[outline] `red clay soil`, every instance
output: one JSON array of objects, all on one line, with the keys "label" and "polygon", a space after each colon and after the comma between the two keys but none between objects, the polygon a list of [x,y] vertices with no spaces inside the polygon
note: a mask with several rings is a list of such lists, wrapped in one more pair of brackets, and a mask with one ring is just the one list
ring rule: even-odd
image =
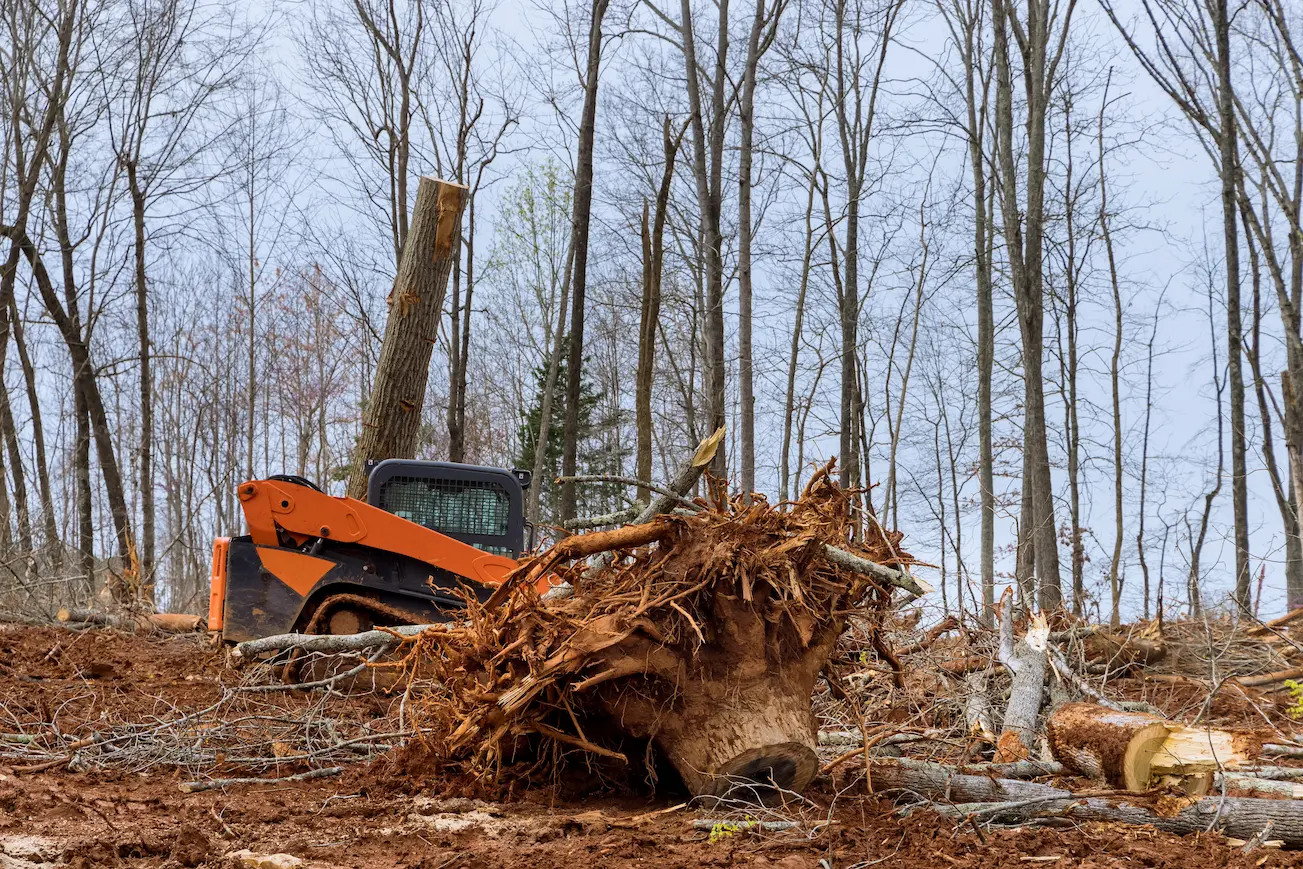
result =
[{"label": "red clay soil", "polygon": [[[182,793],[177,784],[196,775],[160,765],[140,774],[116,770],[17,772],[18,761],[0,759],[0,869],[32,869],[40,866],[107,867],[229,866],[233,850],[293,854],[311,866],[453,869],[523,867],[582,869],[610,866],[650,866],[891,867],[1174,867],[1185,868],[1303,865],[1303,855],[1264,849],[1244,856],[1217,834],[1179,837],[1141,828],[1107,824],[1074,825],[1066,829],[975,830],[925,812],[900,819],[893,804],[861,792],[852,775],[809,789],[810,805],[789,814],[803,819],[798,829],[775,833],[696,830],[692,821],[718,815],[650,796],[615,796],[562,800],[550,789],[530,790],[511,802],[491,803],[446,795],[451,789],[434,774],[424,783],[410,773],[394,777],[392,762],[359,763],[336,778]],[[196,639],[131,637],[110,632],[76,634],[57,630],[0,628],[0,732],[13,733],[40,721],[60,720],[70,733],[105,714],[116,717],[133,708],[142,719],[160,710],[183,711],[201,708],[221,695],[221,686],[235,682],[219,654]]]}]

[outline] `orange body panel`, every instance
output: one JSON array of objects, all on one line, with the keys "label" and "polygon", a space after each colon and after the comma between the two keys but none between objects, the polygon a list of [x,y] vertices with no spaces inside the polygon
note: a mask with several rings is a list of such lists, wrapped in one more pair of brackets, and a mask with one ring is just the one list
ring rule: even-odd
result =
[{"label": "orange body panel", "polygon": [[258,556],[263,566],[267,571],[290,587],[300,596],[306,597],[319,580],[336,565],[333,562],[292,550],[278,549],[258,549]]},{"label": "orange body panel", "polygon": [[[518,564],[513,558],[489,553],[356,499],[332,496],[307,487],[287,482],[260,480],[240,484],[238,493],[253,542],[263,546],[278,547],[282,545],[277,529],[302,538],[322,538],[361,545],[410,557],[488,586],[499,586]],[[540,583],[540,591],[546,590],[549,581],[545,578]],[[283,573],[272,570],[277,576],[289,582]]]},{"label": "orange body panel", "polygon": [[208,630],[219,631],[223,628],[223,617],[226,586],[227,556],[230,538],[224,537],[217,537],[214,541],[214,546],[211,570],[209,614],[207,620]]}]

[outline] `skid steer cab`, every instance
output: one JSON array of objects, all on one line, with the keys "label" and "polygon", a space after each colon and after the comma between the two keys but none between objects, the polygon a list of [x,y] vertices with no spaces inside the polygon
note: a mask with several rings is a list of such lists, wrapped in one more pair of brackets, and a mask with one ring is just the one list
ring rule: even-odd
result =
[{"label": "skid steer cab", "polygon": [[247,535],[214,540],[208,627],[230,643],[290,632],[348,634],[383,626],[446,621],[464,606],[467,591],[482,600],[518,565],[516,560],[533,540],[524,517],[524,494],[530,484],[530,472],[450,463],[388,459],[371,465],[366,501],[329,495],[303,477],[283,475],[242,483],[237,491],[248,529]]}]

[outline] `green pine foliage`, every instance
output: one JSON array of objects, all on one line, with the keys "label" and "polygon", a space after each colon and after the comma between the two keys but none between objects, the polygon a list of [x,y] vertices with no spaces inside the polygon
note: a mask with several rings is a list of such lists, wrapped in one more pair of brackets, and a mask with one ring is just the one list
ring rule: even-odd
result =
[{"label": "green pine foliage", "polygon": [[[595,384],[586,375],[581,382],[577,460],[578,474],[621,474],[630,450],[620,444],[620,427],[627,413],[605,413],[601,406],[601,396]],[[545,524],[559,522],[560,488],[552,482],[561,472],[569,365],[570,341],[568,334],[562,343],[551,416],[547,430],[542,478],[534,482],[540,486],[540,521]],[[532,469],[540,431],[543,398],[551,357],[548,353],[533,370],[534,384],[533,400],[528,408],[522,408],[523,421],[518,432],[519,451],[515,466]],[[610,512],[624,507],[623,487],[616,484],[583,484],[578,489],[578,511],[581,516]]]}]

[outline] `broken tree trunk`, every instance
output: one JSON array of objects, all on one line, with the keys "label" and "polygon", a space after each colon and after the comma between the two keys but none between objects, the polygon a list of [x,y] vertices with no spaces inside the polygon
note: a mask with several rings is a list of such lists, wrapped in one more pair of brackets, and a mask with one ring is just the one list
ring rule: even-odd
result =
[{"label": "broken tree trunk", "polygon": [[1012,594],[1010,588],[1005,594],[999,607],[1000,635],[999,657],[1001,662],[1012,674],[1010,696],[1005,712],[1002,729],[997,742],[995,762],[1010,762],[1027,759],[1036,751],[1039,729],[1038,723],[1048,665],[1048,627],[1043,616],[1037,613],[1024,637],[1014,642],[1012,620]]},{"label": "broken tree trunk", "polygon": [[431,355],[439,329],[448,279],[457,256],[461,214],[467,188],[453,182],[421,177],[408,232],[391,293],[379,360],[354,454],[347,489],[350,497],[365,499],[369,473],[366,462],[394,458],[412,458],[426,393]]},{"label": "broken tree trunk", "polygon": [[1213,773],[1220,768],[1236,769],[1246,764],[1260,753],[1261,741],[1251,734],[1195,729],[1150,714],[1115,710],[1089,703],[1067,703],[1056,709],[1046,722],[1047,741],[1054,757],[1075,772],[1107,782],[1114,787],[1141,793],[1155,786],[1177,786],[1191,794],[1202,795],[1211,789]]}]

